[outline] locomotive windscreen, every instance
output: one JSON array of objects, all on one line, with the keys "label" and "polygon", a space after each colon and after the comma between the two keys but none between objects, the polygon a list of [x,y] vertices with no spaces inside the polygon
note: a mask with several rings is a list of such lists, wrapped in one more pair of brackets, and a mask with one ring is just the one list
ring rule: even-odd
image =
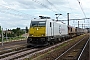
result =
[{"label": "locomotive windscreen", "polygon": [[45,27],[46,26],[46,22],[44,21],[31,21],[31,23],[30,27]]}]

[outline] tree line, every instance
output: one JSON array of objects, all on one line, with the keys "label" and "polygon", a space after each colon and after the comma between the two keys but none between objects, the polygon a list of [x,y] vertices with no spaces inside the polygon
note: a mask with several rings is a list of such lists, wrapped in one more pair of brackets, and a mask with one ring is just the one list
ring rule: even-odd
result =
[{"label": "tree line", "polygon": [[[16,37],[26,33],[28,33],[28,27],[27,27],[24,29],[18,28],[18,27],[15,29],[9,29],[5,30],[3,34],[4,34],[4,38],[7,34],[7,37]],[[0,35],[2,33],[1,26],[0,27]]]}]

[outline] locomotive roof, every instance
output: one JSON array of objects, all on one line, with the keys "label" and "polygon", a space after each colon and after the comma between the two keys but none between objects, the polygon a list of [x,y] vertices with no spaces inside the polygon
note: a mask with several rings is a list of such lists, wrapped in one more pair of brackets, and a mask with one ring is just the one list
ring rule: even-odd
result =
[{"label": "locomotive roof", "polygon": [[34,19],[30,21],[48,21],[55,22],[61,24],[66,24],[60,21],[57,21],[53,19]]},{"label": "locomotive roof", "polygon": [[46,21],[46,19],[32,19],[34,20],[30,20],[33,21]]}]

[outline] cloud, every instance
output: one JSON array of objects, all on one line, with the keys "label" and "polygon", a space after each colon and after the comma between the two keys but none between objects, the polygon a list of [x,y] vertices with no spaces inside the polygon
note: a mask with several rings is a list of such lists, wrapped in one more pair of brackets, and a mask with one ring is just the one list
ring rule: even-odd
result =
[{"label": "cloud", "polygon": [[[77,0],[61,0],[63,1],[59,0],[1,0],[0,3],[0,25],[4,28],[11,28],[20,27],[24,28],[25,26],[29,26],[30,22],[30,20],[39,16],[40,15],[49,16],[53,18],[54,20],[56,16],[55,17],[55,13],[60,13],[63,15],[58,18],[61,19],[67,19],[67,13],[70,13],[70,18],[76,19],[77,18],[83,18],[85,17],[83,13]],[[89,16],[90,18],[90,11],[89,13],[90,7],[89,8],[90,3],[89,5],[90,1],[89,0],[85,0],[84,2],[84,0],[80,0],[80,3],[83,9],[83,10],[88,18]],[[71,24],[72,26],[72,23]]]}]

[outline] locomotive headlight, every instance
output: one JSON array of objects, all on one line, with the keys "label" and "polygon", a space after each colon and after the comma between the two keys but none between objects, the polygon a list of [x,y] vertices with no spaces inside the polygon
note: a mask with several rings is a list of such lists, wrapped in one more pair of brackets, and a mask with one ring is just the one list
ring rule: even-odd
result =
[{"label": "locomotive headlight", "polygon": [[43,34],[42,36],[44,36]]},{"label": "locomotive headlight", "polygon": [[33,36],[33,34],[30,34],[30,36]]},{"label": "locomotive headlight", "polygon": [[32,36],[33,36],[33,35],[32,34]]},{"label": "locomotive headlight", "polygon": [[45,34],[42,34],[42,36],[45,36]]}]

